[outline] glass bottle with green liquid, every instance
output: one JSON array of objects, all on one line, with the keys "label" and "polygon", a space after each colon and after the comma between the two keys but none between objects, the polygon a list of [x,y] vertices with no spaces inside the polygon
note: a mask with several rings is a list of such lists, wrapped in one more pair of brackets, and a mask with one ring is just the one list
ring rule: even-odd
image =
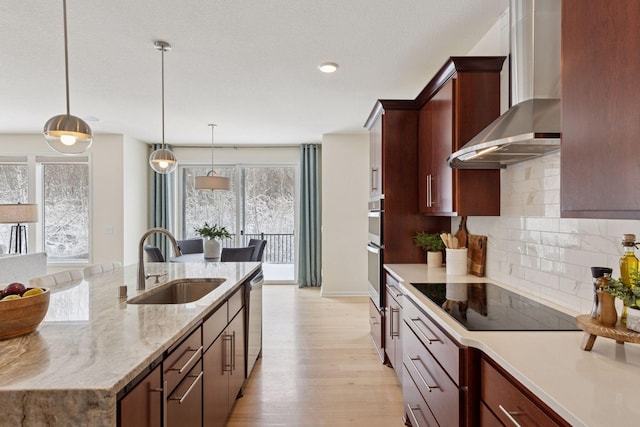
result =
[{"label": "glass bottle with green liquid", "polygon": [[[639,261],[635,254],[636,243],[634,234],[623,234],[622,239],[622,245],[624,248],[624,254],[620,259],[620,279],[627,287],[632,288],[636,285],[634,278],[637,278],[638,273]],[[626,323],[627,307],[625,303],[621,317],[621,323]]]}]

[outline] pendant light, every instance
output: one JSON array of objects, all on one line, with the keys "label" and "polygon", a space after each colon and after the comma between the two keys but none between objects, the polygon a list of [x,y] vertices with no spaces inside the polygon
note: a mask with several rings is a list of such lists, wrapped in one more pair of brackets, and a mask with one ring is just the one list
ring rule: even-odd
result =
[{"label": "pendant light", "polygon": [[214,162],[213,158],[214,142],[214,132],[215,124],[210,124],[212,137],[211,138],[211,169],[206,176],[199,176],[195,178],[195,189],[200,190],[230,190],[230,182],[229,178],[220,176],[214,171]]},{"label": "pendant light", "polygon": [[168,174],[174,171],[177,166],[177,158],[173,152],[166,148],[165,141],[165,113],[164,90],[164,52],[171,50],[171,46],[167,42],[161,41],[155,41],[154,46],[162,52],[162,69],[161,73],[162,87],[162,147],[152,152],[149,158],[149,164],[154,171],[161,174]]},{"label": "pendant light", "polygon": [[63,0],[64,39],[65,57],[66,104],[66,114],[57,115],[49,119],[44,126],[43,133],[48,145],[54,150],[63,154],[67,154],[72,155],[84,153],[89,149],[92,143],[92,131],[90,127],[84,120],[70,114],[69,89],[68,53],[67,32],[67,23],[66,0]]}]

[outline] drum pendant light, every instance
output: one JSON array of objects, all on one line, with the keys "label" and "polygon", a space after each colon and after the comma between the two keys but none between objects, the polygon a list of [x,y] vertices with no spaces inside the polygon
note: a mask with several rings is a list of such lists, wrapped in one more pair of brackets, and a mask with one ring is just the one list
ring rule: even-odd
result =
[{"label": "drum pendant light", "polygon": [[154,171],[161,174],[168,174],[174,171],[177,166],[177,158],[173,152],[166,148],[165,139],[165,112],[164,89],[164,52],[171,50],[171,46],[167,42],[161,41],[155,41],[154,46],[162,52],[162,67],[161,71],[162,89],[162,147],[152,152],[149,158],[149,164]]},{"label": "drum pendant light", "polygon": [[212,133],[211,142],[211,169],[206,176],[199,176],[195,178],[195,189],[200,190],[230,190],[230,182],[229,178],[220,176],[214,171],[214,162],[213,158],[214,142],[214,132],[215,124],[209,124]]},{"label": "drum pendant light", "polygon": [[84,120],[70,114],[69,89],[68,51],[67,32],[67,23],[66,0],[63,1],[64,38],[65,60],[66,102],[66,114],[57,115],[49,119],[44,126],[43,133],[48,145],[54,150],[63,154],[73,155],[85,153],[90,147],[92,143],[92,131],[90,127]]}]

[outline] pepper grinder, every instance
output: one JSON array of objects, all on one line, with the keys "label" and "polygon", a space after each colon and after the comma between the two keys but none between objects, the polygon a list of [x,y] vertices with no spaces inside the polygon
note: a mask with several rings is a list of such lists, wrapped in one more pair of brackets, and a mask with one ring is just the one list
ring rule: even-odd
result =
[{"label": "pepper grinder", "polygon": [[590,314],[592,318],[597,318],[597,316],[599,301],[597,291],[601,282],[598,280],[606,275],[610,276],[612,273],[612,268],[602,267],[591,267],[592,277],[593,277],[594,295],[594,301],[592,309]]}]

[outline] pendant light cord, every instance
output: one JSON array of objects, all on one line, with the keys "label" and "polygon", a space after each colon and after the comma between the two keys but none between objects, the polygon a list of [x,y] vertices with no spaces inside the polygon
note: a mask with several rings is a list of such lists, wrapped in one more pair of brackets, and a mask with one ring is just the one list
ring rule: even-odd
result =
[{"label": "pendant light cord", "polygon": [[164,60],[165,46],[161,46],[162,58],[161,72],[162,88],[162,144],[162,149],[165,150],[165,98],[164,94],[165,90],[164,85]]},{"label": "pendant light cord", "polygon": [[211,124],[209,125],[211,128],[212,133],[211,142],[211,157],[212,175],[214,172],[213,173],[214,166],[214,157],[213,153],[214,147],[214,129],[216,126],[216,124]]},{"label": "pendant light cord", "polygon": [[63,11],[64,33],[64,41],[65,63],[65,69],[66,91],[66,98],[67,116],[71,115],[70,114],[70,107],[69,86],[69,74],[68,67],[69,69],[68,58],[68,52],[67,29],[67,13],[66,0],[63,0]]}]

